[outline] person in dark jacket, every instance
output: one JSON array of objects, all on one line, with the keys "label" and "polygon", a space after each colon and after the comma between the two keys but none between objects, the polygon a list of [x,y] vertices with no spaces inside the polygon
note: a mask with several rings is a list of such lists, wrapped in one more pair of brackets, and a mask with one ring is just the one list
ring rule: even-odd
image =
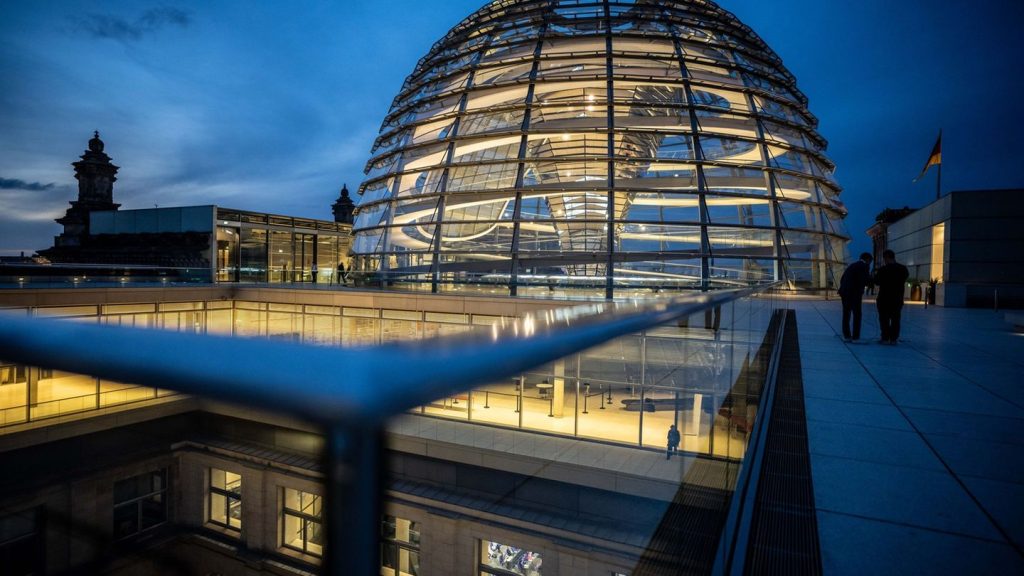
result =
[{"label": "person in dark jacket", "polygon": [[680,443],[681,436],[675,424],[671,425],[667,435],[667,454],[666,459],[670,459],[673,452],[677,451]]},{"label": "person in dark jacket", "polygon": [[872,256],[868,253],[862,253],[857,261],[849,265],[842,275],[838,292],[842,300],[843,339],[848,342],[859,340],[860,336],[862,316],[862,299],[867,285],[871,282],[870,267]]},{"label": "person in dark jacket", "polygon": [[903,265],[896,262],[893,250],[884,250],[883,255],[884,265],[876,270],[874,281],[878,287],[877,304],[881,334],[881,343],[893,345],[897,343],[900,333],[901,310],[903,306],[904,287],[909,275],[908,269]]}]

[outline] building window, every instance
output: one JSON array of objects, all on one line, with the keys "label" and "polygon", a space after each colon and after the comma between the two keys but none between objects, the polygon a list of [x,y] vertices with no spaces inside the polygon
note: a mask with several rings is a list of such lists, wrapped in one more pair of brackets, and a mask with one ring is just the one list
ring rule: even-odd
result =
[{"label": "building window", "polygon": [[381,570],[381,576],[415,576],[419,575],[420,555],[420,528],[417,522],[386,515],[382,519]]},{"label": "building window", "polygon": [[317,495],[289,488],[283,488],[283,518],[282,543],[284,547],[300,551],[307,554],[322,556],[322,497]]},{"label": "building window", "polygon": [[208,521],[215,525],[234,530],[240,530],[242,523],[241,495],[242,477],[238,474],[214,468],[210,468],[209,498],[209,514]]},{"label": "building window", "polygon": [[486,540],[481,542],[480,551],[481,562],[479,567],[481,576],[490,575],[505,576],[509,575],[528,576],[541,576],[542,558],[541,554],[512,546]]},{"label": "building window", "polygon": [[114,484],[113,499],[114,539],[123,539],[159,526],[167,521],[167,470],[163,469],[119,481]]},{"label": "building window", "polygon": [[932,235],[931,254],[930,258],[931,264],[928,280],[934,280],[938,282],[944,282],[944,258],[945,236],[945,222],[932,226]]},{"label": "building window", "polygon": [[44,533],[42,529],[41,508],[34,508],[20,512],[0,517],[0,564],[3,568],[3,573],[12,576],[27,576],[44,573]]}]

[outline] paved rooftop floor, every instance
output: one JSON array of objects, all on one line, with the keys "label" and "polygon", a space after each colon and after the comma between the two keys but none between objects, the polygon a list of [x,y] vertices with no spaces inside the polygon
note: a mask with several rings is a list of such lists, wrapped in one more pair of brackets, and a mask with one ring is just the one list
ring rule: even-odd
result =
[{"label": "paved rooftop floor", "polygon": [[873,302],[864,301],[863,343],[843,343],[841,335],[841,308],[837,301],[795,301],[804,379],[813,480],[825,574],[1024,574],[1024,336],[1013,333],[1001,314],[990,310],[969,310],[909,305],[904,308],[901,342],[896,346],[879,345],[877,317]]}]

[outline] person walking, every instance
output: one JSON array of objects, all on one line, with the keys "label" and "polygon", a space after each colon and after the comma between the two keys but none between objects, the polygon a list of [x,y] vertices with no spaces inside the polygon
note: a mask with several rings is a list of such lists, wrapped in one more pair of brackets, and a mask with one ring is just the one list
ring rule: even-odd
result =
[{"label": "person walking", "polygon": [[844,342],[856,342],[860,337],[862,318],[862,299],[867,285],[871,282],[870,273],[870,264],[873,258],[870,254],[865,252],[860,255],[859,259],[848,266],[842,275],[838,292],[842,300],[842,329]]},{"label": "person walking", "polygon": [[337,284],[342,285],[346,284],[346,271],[343,262],[339,261],[337,268],[336,275]]},{"label": "person walking", "polygon": [[895,260],[895,253],[891,250],[884,250],[883,256],[884,265],[877,269],[874,280],[879,289],[876,301],[878,312],[881,335],[880,343],[892,345],[897,343],[900,334],[901,312],[903,305],[904,285],[910,273],[906,267]]},{"label": "person walking", "polygon": [[667,435],[667,453],[666,460],[670,459],[672,453],[677,451],[681,438],[680,434],[675,424],[671,425]]}]

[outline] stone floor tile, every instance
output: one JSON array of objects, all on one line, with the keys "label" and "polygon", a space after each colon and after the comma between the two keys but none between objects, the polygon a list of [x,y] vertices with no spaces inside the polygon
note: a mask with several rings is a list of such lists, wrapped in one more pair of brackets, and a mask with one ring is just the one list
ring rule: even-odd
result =
[{"label": "stone floor tile", "polygon": [[[995,437],[986,440],[938,435],[928,437],[929,441],[942,458],[960,478],[969,476],[1020,483],[1024,483],[1024,459],[1020,458],[1021,449],[1019,445],[999,442]],[[1024,508],[1020,512],[1024,516]]]},{"label": "stone floor tile", "polygon": [[878,463],[915,467],[940,471],[945,471],[943,464],[918,434],[914,432],[832,422],[808,421],[809,448],[811,453]]},{"label": "stone floor tile", "polygon": [[977,498],[988,513],[994,517],[997,523],[1009,536],[1016,545],[1024,549],[1024,484],[997,481],[988,479],[965,477],[964,481],[971,493]]},{"label": "stone floor tile", "polygon": [[819,511],[818,520],[824,574],[831,576],[938,574],[991,576],[1024,573],[1024,560],[1009,545],[880,521]]},{"label": "stone floor tile", "polygon": [[885,405],[893,404],[877,386],[867,386],[848,383],[841,379],[829,381],[813,381],[804,383],[805,397],[810,397],[862,403],[869,403]]},{"label": "stone floor tile", "polygon": [[904,408],[904,413],[921,433],[927,435],[943,435],[958,438],[968,438],[986,441],[988,440],[1017,445],[1019,451],[1024,445],[1024,435],[1018,432],[1024,429],[1024,419],[996,417],[988,415],[915,408]]},{"label": "stone floor tile", "polygon": [[809,397],[805,401],[805,407],[808,420],[853,424],[911,431],[912,427],[898,410],[890,405],[860,403],[852,409],[848,401]]},{"label": "stone floor tile", "polygon": [[816,505],[819,511],[835,512],[998,541],[1002,537],[977,505],[948,473],[909,467],[830,457],[816,454],[811,459]]}]

